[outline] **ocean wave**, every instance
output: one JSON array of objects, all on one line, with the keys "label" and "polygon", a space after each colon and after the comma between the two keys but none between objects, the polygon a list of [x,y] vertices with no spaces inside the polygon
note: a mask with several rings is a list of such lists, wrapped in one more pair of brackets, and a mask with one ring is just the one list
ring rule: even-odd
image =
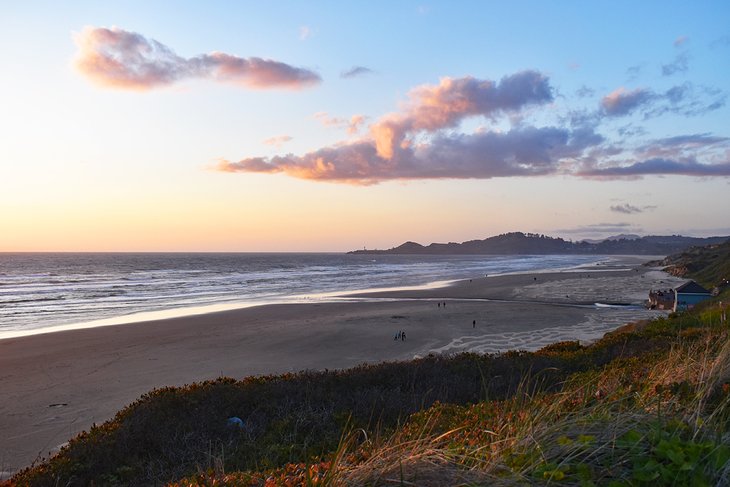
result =
[{"label": "ocean wave", "polygon": [[199,305],[238,302],[259,302],[272,299],[280,301],[337,292],[422,285],[437,281],[461,279],[512,272],[533,272],[586,265],[599,259],[591,256],[383,256],[379,257],[336,254],[45,254],[11,256],[4,260],[0,296],[3,326],[12,312],[12,326],[19,329],[75,323],[142,312]]}]

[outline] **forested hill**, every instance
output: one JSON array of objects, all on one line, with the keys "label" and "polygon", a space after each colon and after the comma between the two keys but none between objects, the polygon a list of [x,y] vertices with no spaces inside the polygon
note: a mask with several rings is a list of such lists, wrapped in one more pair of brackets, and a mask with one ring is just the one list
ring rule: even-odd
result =
[{"label": "forested hill", "polygon": [[648,236],[637,238],[615,238],[592,243],[584,241],[576,242],[543,235],[518,232],[512,232],[480,240],[474,240],[461,243],[433,243],[426,246],[411,241],[387,250],[360,250],[348,252],[352,254],[474,254],[509,255],[562,254],[613,254],[636,255],[667,255],[680,252],[692,246],[700,246],[723,243],[730,240],[730,236],[723,236],[703,238],[674,235],[670,236]]},{"label": "forested hill", "polygon": [[665,271],[675,276],[692,278],[706,286],[711,287],[725,283],[730,279],[730,239],[724,243],[698,247],[692,247],[680,253],[670,255],[660,261],[650,262],[646,265],[660,266],[665,267]]}]

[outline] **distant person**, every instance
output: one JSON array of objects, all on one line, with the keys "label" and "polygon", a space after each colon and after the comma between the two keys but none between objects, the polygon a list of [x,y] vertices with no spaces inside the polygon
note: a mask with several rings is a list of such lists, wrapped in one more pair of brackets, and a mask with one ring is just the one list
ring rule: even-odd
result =
[{"label": "distant person", "polygon": [[402,341],[405,341],[406,340],[406,336],[405,332],[402,332]]},{"label": "distant person", "polygon": [[443,303],[444,309],[446,306],[446,302]]},{"label": "distant person", "polygon": [[473,320],[473,328],[475,328],[476,322],[477,321]]},{"label": "distant person", "polygon": [[437,303],[438,308],[442,307],[441,306],[441,303],[439,303],[441,302]]}]

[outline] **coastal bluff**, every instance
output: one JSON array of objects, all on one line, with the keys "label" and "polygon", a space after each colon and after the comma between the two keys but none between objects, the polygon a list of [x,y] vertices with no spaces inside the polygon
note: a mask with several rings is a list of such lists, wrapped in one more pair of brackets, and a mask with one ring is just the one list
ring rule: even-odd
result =
[{"label": "coastal bluff", "polygon": [[459,243],[433,243],[425,245],[410,241],[386,250],[378,250],[366,249],[350,251],[349,254],[390,254],[399,255],[408,254],[419,255],[423,254],[440,255],[537,255],[560,254],[631,255],[668,255],[683,251],[689,247],[719,244],[729,240],[730,236],[690,237],[677,235],[663,236],[617,236],[598,241],[575,241],[533,233],[511,232],[478,240],[472,240]]}]

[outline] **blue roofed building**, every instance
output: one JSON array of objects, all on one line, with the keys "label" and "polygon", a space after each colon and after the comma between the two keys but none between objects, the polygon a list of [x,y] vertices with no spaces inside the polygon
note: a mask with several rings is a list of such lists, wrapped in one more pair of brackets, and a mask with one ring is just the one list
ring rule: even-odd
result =
[{"label": "blue roofed building", "polygon": [[675,297],[674,307],[673,312],[691,309],[697,304],[711,297],[711,292],[700,285],[693,281],[689,281],[674,289]]}]

